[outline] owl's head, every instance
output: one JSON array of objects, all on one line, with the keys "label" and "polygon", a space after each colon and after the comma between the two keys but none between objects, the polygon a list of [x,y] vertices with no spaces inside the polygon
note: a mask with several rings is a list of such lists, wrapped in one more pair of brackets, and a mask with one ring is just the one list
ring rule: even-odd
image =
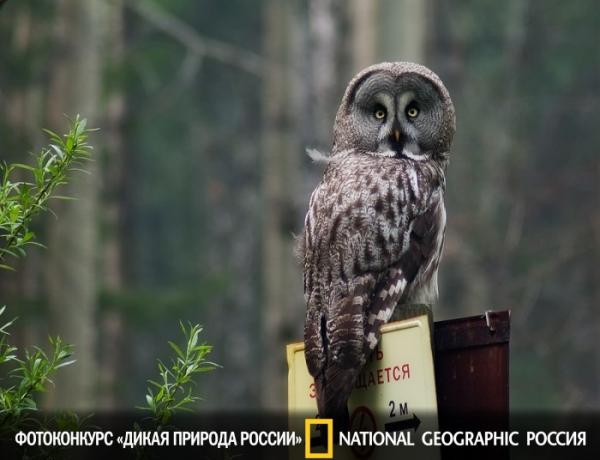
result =
[{"label": "owl's head", "polygon": [[426,67],[417,64],[404,62],[378,64],[364,69],[353,78],[347,87],[336,117],[334,132],[334,153],[352,149],[359,152],[385,156],[406,157],[416,160],[443,159],[447,157],[455,130],[455,114],[454,107],[448,92],[439,77]]}]

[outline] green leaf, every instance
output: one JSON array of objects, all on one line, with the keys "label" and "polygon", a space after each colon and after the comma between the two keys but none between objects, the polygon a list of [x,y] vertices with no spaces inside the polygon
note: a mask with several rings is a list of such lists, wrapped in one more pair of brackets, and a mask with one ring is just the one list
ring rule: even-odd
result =
[{"label": "green leaf", "polygon": [[181,350],[178,345],[171,341],[168,341],[168,343],[171,347],[176,353],[179,357],[184,358],[184,356],[185,356]]},{"label": "green leaf", "polygon": [[32,172],[35,171],[35,168],[31,166],[25,164],[17,163],[13,163],[12,166],[16,168],[27,170]]},{"label": "green leaf", "polygon": [[55,369],[58,369],[63,367],[68,366],[76,362],[76,360],[70,360],[61,363],[56,366],[55,365]]}]

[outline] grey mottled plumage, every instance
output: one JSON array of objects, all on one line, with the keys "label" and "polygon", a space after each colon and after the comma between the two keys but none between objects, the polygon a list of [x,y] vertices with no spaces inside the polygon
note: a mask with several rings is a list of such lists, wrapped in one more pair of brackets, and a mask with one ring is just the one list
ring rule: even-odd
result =
[{"label": "grey mottled plumage", "polygon": [[335,120],[333,149],[321,182],[311,196],[301,243],[304,271],[304,287],[307,309],[305,328],[305,355],[309,371],[315,379],[319,414],[323,417],[334,417],[342,427],[348,419],[347,402],[357,377],[380,338],[380,327],[390,319],[396,304],[406,302],[433,302],[437,296],[437,272],[442,250],[446,221],[443,199],[445,184],[444,174],[455,129],[454,107],[446,89],[438,77],[428,69],[416,64],[399,62],[378,64],[361,71],[348,85]]}]

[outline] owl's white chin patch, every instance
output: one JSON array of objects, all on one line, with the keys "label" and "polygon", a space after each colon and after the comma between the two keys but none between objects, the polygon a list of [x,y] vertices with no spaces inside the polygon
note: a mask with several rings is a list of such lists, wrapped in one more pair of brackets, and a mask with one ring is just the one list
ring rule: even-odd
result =
[{"label": "owl's white chin patch", "polygon": [[409,150],[405,148],[402,152],[402,156],[417,161],[424,161],[429,160],[430,156],[430,154],[429,153],[419,154],[415,154]]},{"label": "owl's white chin patch", "polygon": [[[402,152],[400,156],[416,161],[427,161],[430,157],[429,153],[420,154],[416,154],[409,150],[405,148]],[[381,150],[383,151],[367,152],[367,153],[373,156],[386,157],[392,158],[398,156],[396,150]]]},{"label": "owl's white chin patch", "polygon": [[367,152],[370,154],[374,156],[389,157],[394,157],[396,156],[396,152],[392,150],[385,150],[387,151],[383,151]]}]

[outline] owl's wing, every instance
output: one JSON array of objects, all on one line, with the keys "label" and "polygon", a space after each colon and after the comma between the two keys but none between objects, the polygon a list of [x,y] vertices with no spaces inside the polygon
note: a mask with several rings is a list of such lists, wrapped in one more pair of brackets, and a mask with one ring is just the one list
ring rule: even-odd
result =
[{"label": "owl's wing", "polygon": [[439,264],[445,231],[446,217],[441,194],[437,194],[432,201],[431,206],[423,213],[416,216],[410,224],[408,246],[393,266],[388,269],[386,275],[381,278],[381,282],[375,287],[372,299],[367,312],[364,332],[365,344],[369,350],[373,351],[379,342],[381,326],[389,321],[397,304],[402,301],[406,301],[412,290],[413,297],[416,289],[422,288],[421,283],[428,287],[432,278],[435,278]]},{"label": "owl's wing", "polygon": [[315,380],[319,413],[323,417],[333,417],[343,425],[348,422],[347,402],[357,378],[368,358],[379,342],[381,326],[389,321],[397,304],[404,299],[416,280],[432,275],[439,261],[439,237],[444,234],[445,214],[441,197],[431,202],[431,207],[408,223],[408,247],[393,264],[379,273],[369,273],[354,277],[349,284],[353,287],[349,293],[332,302],[328,312],[309,308],[305,332],[306,354],[308,367]]}]

